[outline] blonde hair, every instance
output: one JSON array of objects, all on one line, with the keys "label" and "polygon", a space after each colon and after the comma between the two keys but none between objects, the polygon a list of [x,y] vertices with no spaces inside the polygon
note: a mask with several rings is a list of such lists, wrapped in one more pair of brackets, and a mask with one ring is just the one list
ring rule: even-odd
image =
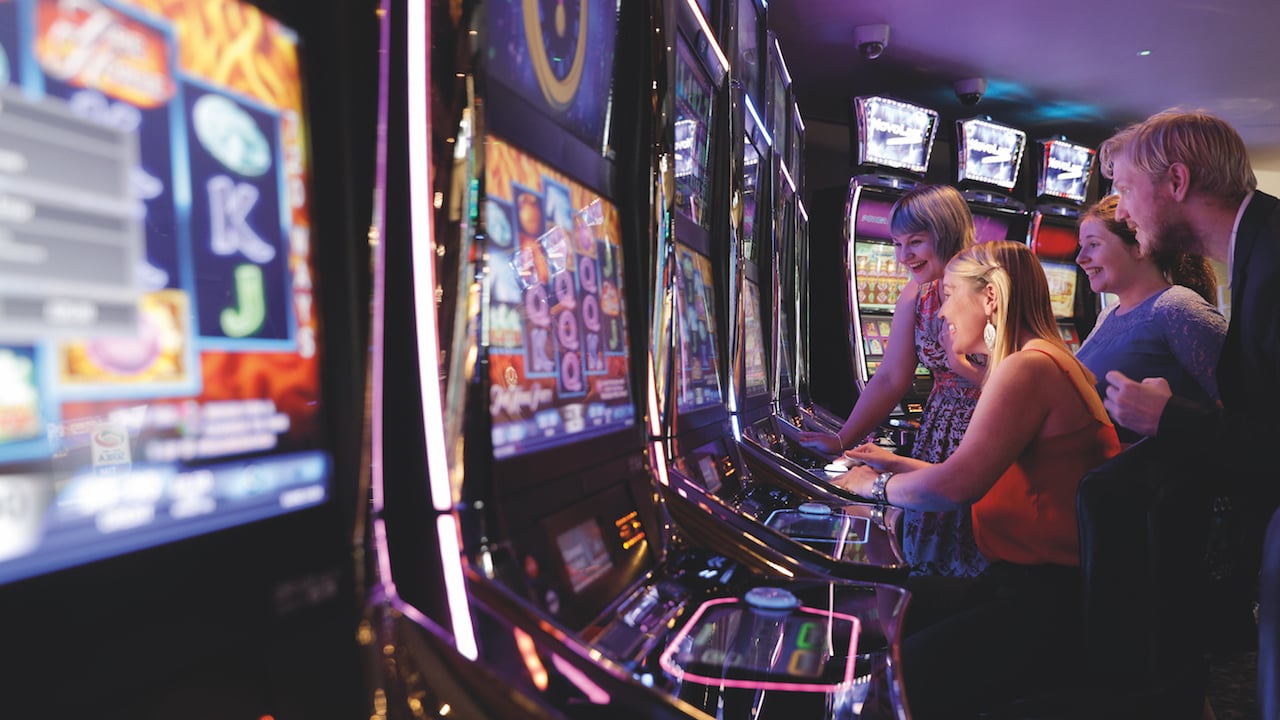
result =
[{"label": "blonde hair", "polygon": [[1025,331],[1059,348],[1068,356],[1075,358],[1059,334],[1050,299],[1047,280],[1040,262],[1025,244],[1009,241],[995,241],[976,245],[960,253],[947,264],[947,271],[957,279],[969,279],[975,292],[988,285],[994,287],[997,309],[991,321],[996,330],[996,340],[988,356],[986,377],[991,377],[999,363],[1020,349],[1019,338]]},{"label": "blonde hair", "polygon": [[950,258],[959,252],[974,245],[975,231],[973,219],[969,207],[957,189],[947,185],[919,185],[902,195],[894,204],[890,213],[890,232],[895,238],[926,231],[933,237],[933,252],[941,258]]},{"label": "blonde hair", "polygon": [[1102,173],[1108,178],[1113,177],[1115,160],[1123,156],[1138,170],[1151,177],[1164,175],[1174,163],[1182,163],[1189,169],[1191,187],[1207,195],[1238,201],[1257,187],[1256,176],[1252,170],[1246,147],[1241,137],[1230,124],[1204,111],[1188,111],[1172,108],[1160,112],[1139,123],[1124,128],[1100,146],[1099,155]]}]

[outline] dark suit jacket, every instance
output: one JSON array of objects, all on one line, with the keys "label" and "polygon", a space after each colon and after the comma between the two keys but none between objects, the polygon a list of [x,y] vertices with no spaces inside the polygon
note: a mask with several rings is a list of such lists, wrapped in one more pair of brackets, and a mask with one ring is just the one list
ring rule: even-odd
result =
[{"label": "dark suit jacket", "polygon": [[[1229,454],[1243,460],[1271,459],[1280,445],[1280,199],[1257,191],[1246,209],[1239,226],[1233,258],[1230,321],[1216,373],[1223,408],[1207,408],[1177,399],[1172,400],[1161,417],[1158,436],[1187,442],[1215,454]],[[1237,467],[1257,467],[1257,463],[1241,462]]]},{"label": "dark suit jacket", "polygon": [[1204,408],[1176,398],[1165,407],[1157,435],[1177,461],[1177,472],[1215,498],[1209,529],[1209,564],[1214,580],[1208,588],[1206,614],[1217,623],[1212,635],[1222,648],[1237,649],[1257,640],[1257,629],[1251,613],[1257,593],[1264,530],[1273,512],[1280,506],[1280,481],[1276,477],[1274,461],[1280,438],[1280,199],[1257,191],[1240,219],[1233,259],[1231,319],[1216,371],[1222,408]]}]

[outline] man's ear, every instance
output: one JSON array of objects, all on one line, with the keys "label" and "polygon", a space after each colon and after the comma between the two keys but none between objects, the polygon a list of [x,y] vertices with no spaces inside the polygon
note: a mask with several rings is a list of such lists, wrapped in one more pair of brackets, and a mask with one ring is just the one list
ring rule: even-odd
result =
[{"label": "man's ear", "polygon": [[1171,191],[1175,200],[1181,202],[1185,200],[1190,188],[1191,174],[1189,168],[1183,163],[1173,163],[1168,170],[1168,177],[1171,187]]}]

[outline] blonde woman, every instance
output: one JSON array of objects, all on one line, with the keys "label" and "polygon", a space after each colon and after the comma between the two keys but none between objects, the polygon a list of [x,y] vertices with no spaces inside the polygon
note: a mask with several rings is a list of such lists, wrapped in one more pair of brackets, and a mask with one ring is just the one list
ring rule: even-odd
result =
[{"label": "blonde woman", "polygon": [[909,633],[904,644],[904,681],[914,718],[961,718],[988,704],[1013,697],[1057,671],[1050,663],[1062,661],[1079,622],[1080,582],[1075,492],[1086,472],[1120,452],[1119,440],[1095,389],[1093,376],[1073,355],[1058,335],[1043,269],[1026,245],[1003,241],[977,245],[957,255],[945,268],[941,311],[953,354],[987,354],[987,373],[966,435],[947,459],[937,464],[899,456],[867,443],[847,453],[864,464],[837,479],[838,485],[878,502],[931,512],[971,507],[975,540],[990,566],[975,579],[923,578],[914,583]]}]

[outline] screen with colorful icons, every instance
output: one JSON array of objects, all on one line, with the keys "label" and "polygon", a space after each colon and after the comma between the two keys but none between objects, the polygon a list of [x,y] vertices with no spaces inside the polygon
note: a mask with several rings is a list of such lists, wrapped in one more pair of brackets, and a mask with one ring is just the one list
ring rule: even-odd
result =
[{"label": "screen with colorful icons", "polygon": [[1042,159],[1038,181],[1038,196],[1058,197],[1082,205],[1085,201],[1096,155],[1094,149],[1060,139],[1040,140],[1042,150]]},{"label": "screen with colorful icons", "polygon": [[854,106],[859,135],[858,165],[871,164],[906,170],[922,175],[927,169],[939,118],[937,111],[896,100],[877,96],[854,98]]},{"label": "screen with colorful icons", "polygon": [[713,291],[713,272],[709,258],[678,242],[676,248],[678,282],[676,296],[679,322],[678,327],[677,368],[678,372],[677,411],[682,413],[722,403],[720,382]]},{"label": "screen with colorful icons", "polygon": [[894,246],[890,243],[855,240],[854,246],[856,294],[859,307],[866,311],[892,313],[899,295],[908,280],[908,270],[897,260]]},{"label": "screen with colorful icons", "polygon": [[583,0],[554,3],[529,0],[490,0],[486,13],[489,51],[486,56],[491,81],[499,82],[592,147],[602,150],[608,145],[607,131],[612,101],[611,87],[617,30],[617,5],[611,0]]},{"label": "screen with colorful icons", "polygon": [[620,220],[614,204],[496,137],[486,145],[486,217],[490,243],[489,327],[492,434],[495,457],[504,458],[631,426],[634,420],[626,337]]},{"label": "screen with colorful icons", "polygon": [[1019,169],[1025,149],[1026,132],[982,118],[973,118],[957,121],[958,157],[958,181],[973,181],[994,185],[1007,191],[1013,189],[1017,182]]},{"label": "screen with colorful icons", "polygon": [[0,238],[0,508],[0,582],[36,575],[317,505],[329,498],[332,472],[319,369],[323,347],[313,269],[309,133],[296,34],[249,3],[140,0],[98,2],[0,1],[0,133],[3,161],[0,165]]}]

